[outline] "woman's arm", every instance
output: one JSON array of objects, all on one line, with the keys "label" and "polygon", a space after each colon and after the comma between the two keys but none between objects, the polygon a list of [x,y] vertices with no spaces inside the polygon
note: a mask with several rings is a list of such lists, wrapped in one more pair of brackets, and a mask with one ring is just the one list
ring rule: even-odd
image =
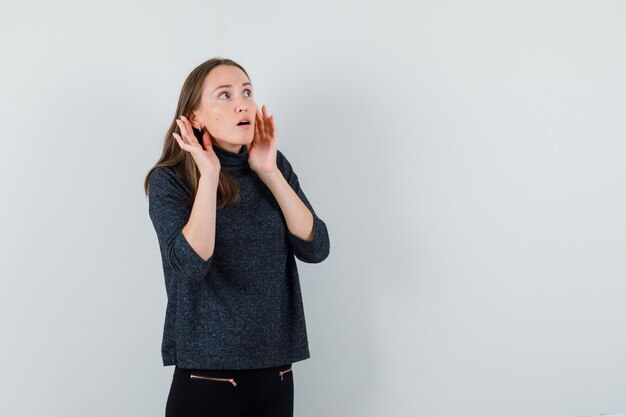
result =
[{"label": "woman's arm", "polygon": [[330,250],[329,234],[325,223],[316,213],[300,185],[298,177],[287,159],[281,151],[277,150],[276,164],[278,169],[268,174],[263,174],[259,176],[272,193],[279,205],[287,226],[287,234],[295,255],[301,261],[309,263],[319,263],[328,257]]},{"label": "woman's arm", "polygon": [[290,232],[301,239],[308,241],[313,240],[313,216],[311,212],[292,188],[279,170],[277,169],[271,173],[262,174],[259,176],[272,192],[280,207]]},{"label": "woman's arm", "polygon": [[212,265],[212,255],[215,239],[215,218],[217,186],[213,182],[206,179],[201,180],[193,207],[189,209],[184,204],[189,196],[184,186],[169,167],[158,167],[151,173],[149,181],[149,213],[157,235],[164,266],[172,269],[180,279],[199,281],[205,278]]},{"label": "woman's arm", "polygon": [[215,244],[216,222],[216,210],[217,188],[219,177],[202,175],[200,178],[197,192],[189,220],[183,228],[182,232],[189,243],[196,253],[206,261],[212,256]]}]

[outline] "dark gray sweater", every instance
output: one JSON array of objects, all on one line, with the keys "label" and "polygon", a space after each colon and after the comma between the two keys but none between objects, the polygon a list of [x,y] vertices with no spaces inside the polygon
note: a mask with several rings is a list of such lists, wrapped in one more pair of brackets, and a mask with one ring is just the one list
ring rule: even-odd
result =
[{"label": "dark gray sweater", "polygon": [[277,166],[289,184],[314,215],[313,240],[308,242],[292,234],[287,227],[280,207],[269,189],[248,165],[246,146],[236,153],[213,146],[223,169],[227,169],[235,176],[241,188],[241,203],[216,212],[215,250],[206,262],[194,250],[181,232],[188,220],[192,209],[185,207],[184,202],[190,195],[189,189],[170,167],[157,167],[149,177],[149,214],[159,242],[168,301],[166,311],[161,353],[164,366],[175,365],[182,368],[203,369],[252,369],[283,365],[310,358],[303,305],[295,257],[306,263],[318,263],[326,259],[331,249],[326,224],[316,214],[300,186],[297,175],[282,152],[277,151]]}]

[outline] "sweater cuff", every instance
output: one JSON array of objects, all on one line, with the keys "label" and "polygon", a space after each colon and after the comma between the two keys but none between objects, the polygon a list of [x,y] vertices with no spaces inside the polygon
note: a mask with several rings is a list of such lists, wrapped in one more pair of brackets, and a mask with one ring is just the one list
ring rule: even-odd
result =
[{"label": "sweater cuff", "polygon": [[183,258],[178,260],[177,265],[184,266],[185,271],[178,271],[185,275],[188,278],[199,280],[203,279],[209,271],[213,256],[209,257],[206,261],[193,249],[182,232],[181,228],[176,238],[175,247],[179,248],[178,254]]},{"label": "sweater cuff", "polygon": [[287,230],[287,234],[291,243],[292,247],[297,258],[304,262],[311,263],[318,263],[324,260],[328,256],[329,249],[326,225],[324,223],[320,218],[315,215],[313,218],[313,239],[309,241],[301,238],[292,233],[288,228]]}]

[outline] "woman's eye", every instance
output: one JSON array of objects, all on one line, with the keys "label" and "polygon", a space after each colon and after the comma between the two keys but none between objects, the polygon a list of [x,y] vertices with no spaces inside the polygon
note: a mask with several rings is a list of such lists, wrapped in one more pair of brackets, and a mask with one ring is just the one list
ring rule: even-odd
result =
[{"label": "woman's eye", "polygon": [[[248,89],[244,90],[245,93],[246,91],[250,93],[246,96],[249,97],[252,95],[252,91]],[[217,97],[220,98],[224,95],[230,95],[226,92],[223,92]]]}]

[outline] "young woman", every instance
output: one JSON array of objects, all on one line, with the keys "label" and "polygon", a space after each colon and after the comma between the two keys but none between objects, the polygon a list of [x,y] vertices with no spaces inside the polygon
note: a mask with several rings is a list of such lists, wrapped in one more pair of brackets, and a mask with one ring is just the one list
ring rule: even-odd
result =
[{"label": "young woman", "polygon": [[213,58],[203,63],[190,73],[183,85],[175,115],[165,138],[162,155],[146,176],[144,187],[149,199],[149,214],[159,242],[168,300],[161,348],[163,365],[175,365],[165,416],[263,416],[280,417],[293,415],[293,363],[310,357],[301,292],[295,258],[308,263],[318,263],[327,258],[330,250],[329,236],[325,223],[318,217],[299,184],[298,177],[284,154],[277,149],[277,132],[274,116],[268,116],[265,106],[259,111],[253,95],[253,87],[245,69],[230,59]]}]

